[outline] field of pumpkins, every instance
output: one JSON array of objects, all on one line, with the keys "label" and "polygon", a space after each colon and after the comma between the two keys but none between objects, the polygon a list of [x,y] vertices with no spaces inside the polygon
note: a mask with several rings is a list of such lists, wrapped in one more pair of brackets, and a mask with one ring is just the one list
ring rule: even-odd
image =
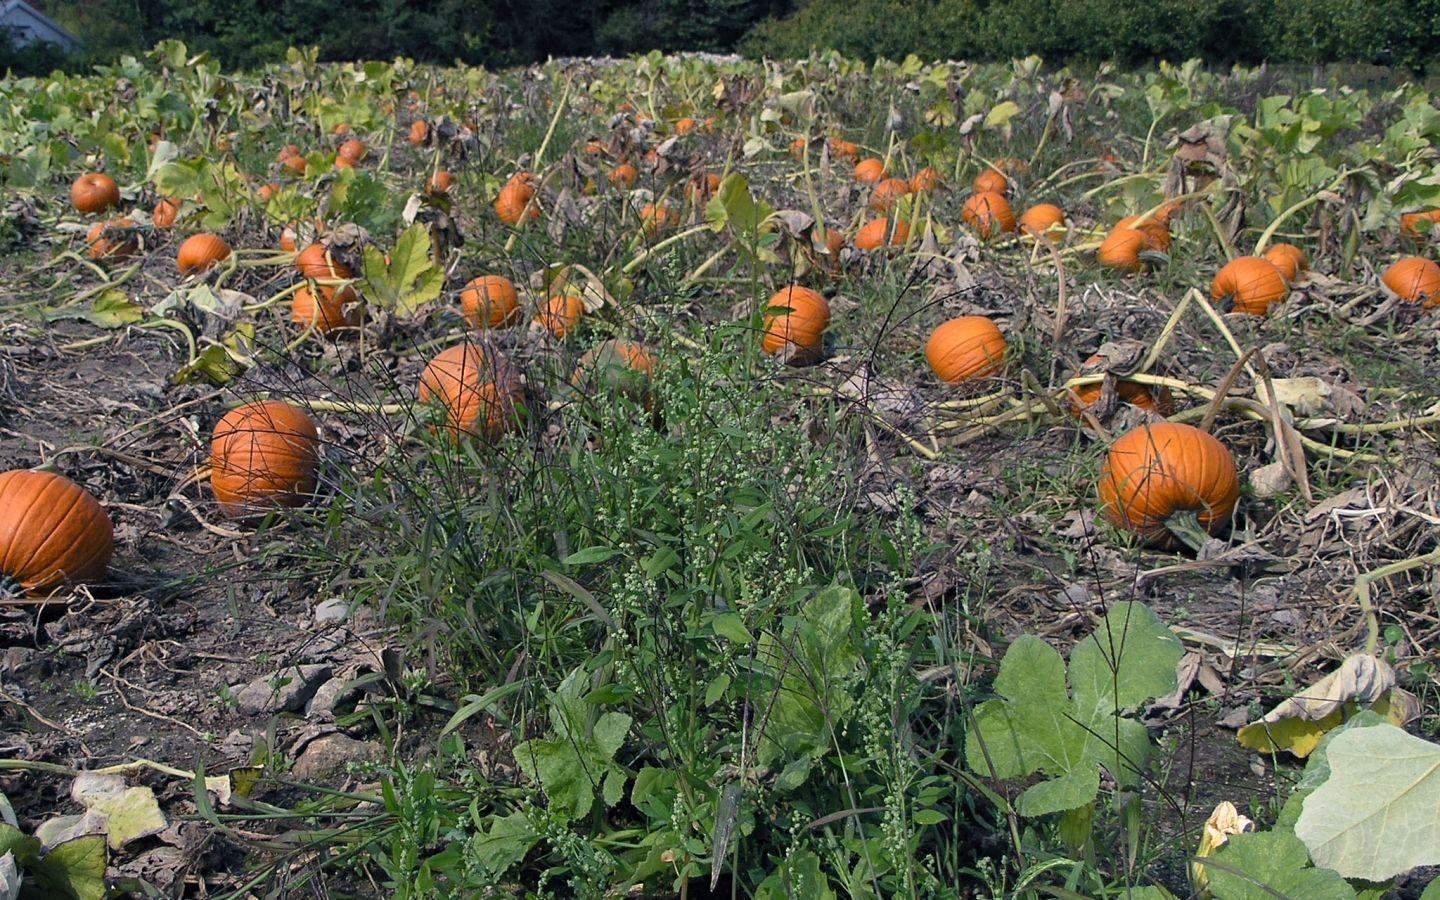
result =
[{"label": "field of pumpkins", "polygon": [[[663,57],[557,62],[508,73],[396,63],[320,64],[303,50],[260,72],[231,74],[172,41],[89,76],[0,80],[0,860],[42,896],[569,896],[1041,896],[1046,896],[1249,897],[1237,871],[1303,896],[1299,872],[1338,897],[1373,882],[1416,897],[1440,861],[1440,827],[1382,778],[1374,793],[1419,820],[1408,839],[1334,812],[1347,757],[1440,759],[1432,739],[1440,722],[1440,109],[1424,89],[1305,84],[1267,70],[1053,71],[1034,58],[1003,66]],[[1083,711],[1037,727],[1036,697],[1071,703]],[[1325,771],[1305,760],[1334,746]]]}]

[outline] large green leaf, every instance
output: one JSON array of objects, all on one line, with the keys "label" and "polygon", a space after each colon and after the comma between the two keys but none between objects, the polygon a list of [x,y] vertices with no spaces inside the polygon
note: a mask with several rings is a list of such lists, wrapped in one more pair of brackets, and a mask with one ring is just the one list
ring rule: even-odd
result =
[{"label": "large green leaf", "polygon": [[541,784],[549,800],[551,812],[562,821],[572,821],[588,814],[599,791],[607,807],[621,800],[627,773],[614,759],[631,726],[631,716],[616,712],[606,712],[590,724],[590,708],[584,699],[586,678],[583,670],[576,668],[550,696],[550,731],[553,737],[522,742],[515,747],[514,756],[519,767],[527,776]]},{"label": "large green leaf", "polygon": [[387,265],[384,255],[373,246],[366,246],[364,258],[365,279],[362,288],[368,300],[381,307],[403,314],[412,313],[425,303],[438,297],[443,286],[444,270],[431,259],[432,244],[427,226],[417,223],[406,230],[397,241]]},{"label": "large green leaf", "polygon": [[1096,631],[1080,643],[1072,653],[1067,692],[1065,665],[1058,653],[1038,638],[1023,635],[1009,648],[994,686],[999,698],[982,703],[976,710],[976,725],[966,737],[966,759],[971,770],[1001,778],[1021,778],[1038,772],[1053,779],[1033,786],[1016,799],[1021,815],[1035,816],[1076,808],[1093,800],[1099,787],[1098,766],[1104,766],[1120,785],[1134,785],[1144,770],[1151,743],[1143,725],[1123,713],[1175,689],[1175,667],[1182,654],[1180,642],[1143,603],[1123,603],[1113,606]]},{"label": "large green leaf", "polygon": [[1215,900],[1275,900],[1280,897],[1295,900],[1355,900],[1355,892],[1335,871],[1311,867],[1304,845],[1288,830],[1233,835],[1205,865],[1210,878],[1209,888]]},{"label": "large green leaf", "polygon": [[1331,776],[1307,797],[1294,829],[1309,850],[1317,865],[1333,868],[1345,877],[1381,882],[1418,866],[1440,864],[1440,745],[1422,740],[1391,724],[1350,730],[1335,736],[1325,751]]}]

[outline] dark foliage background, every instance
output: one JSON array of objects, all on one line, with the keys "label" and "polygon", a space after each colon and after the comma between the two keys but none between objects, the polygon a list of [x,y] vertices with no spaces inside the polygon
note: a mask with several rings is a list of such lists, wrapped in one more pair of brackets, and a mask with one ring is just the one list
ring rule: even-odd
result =
[{"label": "dark foliage background", "polygon": [[1198,56],[1210,62],[1379,63],[1423,72],[1440,38],[1440,0],[916,0],[405,0],[353,0],[342,9],[318,0],[48,0],[44,10],[86,40],[84,53],[68,59],[51,47],[15,48],[0,34],[0,68],[26,75],[111,61],[122,53],[139,53],[163,38],[179,38],[196,51],[207,51],[231,68],[252,67],[280,57],[287,46],[318,46],[324,60],[407,57],[433,63],[463,62],[499,67],[564,56],[625,55],[653,50],[740,51],[753,56],[787,57],[832,48],[857,57],[1003,60],[1037,53],[1051,63],[1114,61],[1132,65],[1163,58],[1175,61]]}]

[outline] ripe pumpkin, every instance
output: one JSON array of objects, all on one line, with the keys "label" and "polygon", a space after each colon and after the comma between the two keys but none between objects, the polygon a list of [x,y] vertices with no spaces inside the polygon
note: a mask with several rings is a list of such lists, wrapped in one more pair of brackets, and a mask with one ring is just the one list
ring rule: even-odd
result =
[{"label": "ripe pumpkin", "polygon": [[283,163],[288,159],[295,156],[300,155],[300,148],[294,144],[287,144],[278,151],[276,157],[276,162]]},{"label": "ripe pumpkin", "polygon": [[972,184],[973,189],[976,193],[993,192],[1001,194],[1007,194],[1010,187],[1009,179],[1000,171],[994,168],[988,168],[976,176]]},{"label": "ripe pumpkin", "polygon": [[1009,202],[1002,193],[990,191],[982,191],[971,195],[965,202],[962,208],[962,219],[973,228],[982,240],[987,240],[1001,233],[1014,231],[1016,226],[1014,214]]},{"label": "ripe pumpkin", "polygon": [[358,301],[358,294],[349,286],[339,287],[307,284],[296,291],[292,298],[290,320],[302,326],[310,326],[313,321],[314,330],[323,334],[336,328],[355,325],[355,316],[345,308]]},{"label": "ripe pumpkin", "polygon": [[788,147],[788,151],[793,158],[798,161],[803,159],[804,154],[808,141],[802,137],[797,137],[791,141]]},{"label": "ripe pumpkin", "polygon": [[885,178],[878,183],[873,190],[868,204],[870,209],[878,213],[888,212],[896,206],[901,198],[911,192],[910,183],[904,179],[898,178]]},{"label": "ripe pumpkin", "polygon": [[908,222],[899,218],[894,219],[893,224],[889,218],[878,218],[868,222],[857,232],[854,242],[856,248],[863,251],[873,251],[885,245],[902,245],[908,240],[909,234]]},{"label": "ripe pumpkin", "polygon": [[539,209],[533,202],[536,192],[534,175],[527,172],[520,172],[511,177],[502,188],[495,202],[494,207],[498,218],[504,223],[511,226],[517,226],[526,218],[533,220],[539,217]]},{"label": "ripe pumpkin", "polygon": [[818,360],[822,350],[823,335],[828,325],[831,311],[828,301],[823,295],[812,289],[797,285],[791,285],[777,291],[769,298],[763,328],[762,349],[767,354],[774,355],[786,350],[790,364],[803,365]]},{"label": "ripe pumpkin", "polygon": [[640,210],[638,215],[645,234],[653,238],[663,230],[679,223],[679,212],[670,209],[663,203],[646,203]]},{"label": "ripe pumpkin", "polygon": [[938,377],[946,383],[956,384],[999,374],[1002,370],[1007,350],[1006,339],[992,319],[982,316],[961,316],[947,321],[936,327],[928,339],[925,348],[927,362]]},{"label": "ripe pumpkin", "polygon": [[92,224],[87,233],[87,254],[91,260],[111,259],[120,260],[134,255],[140,249],[134,228],[136,222],[124,216]]},{"label": "ripe pumpkin", "polygon": [[875,184],[885,177],[885,168],[884,161],[878,158],[871,157],[860,161],[855,166],[853,172],[854,177],[857,182]]},{"label": "ripe pumpkin", "polygon": [[296,256],[295,264],[304,277],[311,280],[328,281],[342,280],[353,277],[353,273],[348,266],[334,258],[327,245],[318,241],[309,245]]},{"label": "ripe pumpkin", "polygon": [[1176,513],[1193,514],[1197,525],[1210,535],[1219,531],[1231,517],[1240,493],[1235,461],[1223,443],[1206,432],[1186,424],[1162,422],[1143,425],[1118,438],[1108,453],[1097,487],[1102,515],[1116,527],[1133,532],[1146,544],[1167,549],[1177,545],[1172,529],[1179,523],[1166,524]]},{"label": "ripe pumpkin", "polygon": [[167,229],[174,225],[181,207],[181,201],[175,198],[163,197],[155,204],[152,213],[152,222],[156,228]]},{"label": "ripe pumpkin", "polygon": [[[1147,385],[1116,377],[1113,381],[1116,396],[1123,402],[1160,415],[1168,415],[1173,409],[1173,394],[1163,385],[1153,389]],[[1070,409],[1078,419],[1082,411],[1093,406],[1102,398],[1105,387],[1104,382],[1077,386],[1071,390]],[[1097,354],[1090,357],[1082,366],[1082,370],[1103,362],[1103,357]]]},{"label": "ripe pumpkin", "polygon": [[297,154],[289,156],[282,160],[281,164],[285,170],[289,171],[292,175],[302,176],[306,173],[308,166],[308,162],[304,155]]},{"label": "ripe pumpkin", "polygon": [[638,172],[635,166],[629,163],[620,163],[607,176],[610,183],[618,187],[628,188],[633,187],[638,177]]},{"label": "ripe pumpkin", "polygon": [[423,120],[415,120],[410,127],[408,137],[408,142],[415,146],[419,146],[427,142],[430,134],[428,123]]},{"label": "ripe pumpkin", "polygon": [[457,183],[456,177],[449,170],[439,170],[427,181],[426,191],[431,194],[441,194],[448,193]]},{"label": "ripe pumpkin", "polygon": [[50,472],[20,469],[0,473],[0,597],[8,585],[34,595],[49,594],[67,584],[95,581],[103,577],[114,548],[112,523],[102,506],[86,489],[63,476]]},{"label": "ripe pumpkin", "polygon": [[73,205],[78,212],[89,214],[98,214],[118,206],[121,200],[118,186],[111,177],[102,173],[86,173],[76,178],[71,187],[71,197]]},{"label": "ripe pumpkin", "polygon": [[517,324],[521,315],[517,292],[510,279],[499,275],[483,275],[470,280],[460,294],[463,316],[475,328],[498,328]]},{"label": "ripe pumpkin", "polygon": [[364,158],[368,150],[367,146],[364,141],[352,138],[343,142],[338,149],[337,154],[338,158],[346,159],[353,163],[358,163]]},{"label": "ripe pumpkin", "polygon": [[940,173],[935,168],[927,166],[918,171],[911,179],[910,186],[913,193],[927,193],[932,192],[938,188],[941,182]]},{"label": "ripe pumpkin", "polygon": [[233,519],[282,506],[300,506],[314,490],[319,458],[319,439],[315,423],[304,410],[282,401],[266,400],[245,404],[229,411],[215,425],[210,450],[211,485],[223,513]]},{"label": "ripe pumpkin", "polygon": [[571,378],[571,385],[590,394],[599,390],[618,394],[648,407],[650,403],[650,381],[656,366],[656,357],[648,347],[640,342],[621,339],[609,339],[590,349],[581,357]]},{"label": "ripe pumpkin", "polygon": [[1040,203],[1029,207],[1021,216],[1018,223],[1020,233],[1036,237],[1047,236],[1053,229],[1064,229],[1066,225],[1066,217],[1062,208],[1052,203]]},{"label": "ripe pumpkin", "polygon": [[1101,265],[1128,271],[1138,271],[1143,264],[1140,254],[1147,251],[1166,252],[1171,244],[1171,237],[1167,226],[1155,217],[1136,227],[1139,216],[1128,216],[1121,219],[1108,234],[1097,252],[1097,258]]},{"label": "ripe pumpkin", "polygon": [[1241,256],[1227,263],[1217,274],[1212,282],[1211,291],[1212,298],[1217,301],[1230,299],[1234,311],[1255,315],[1265,315],[1271,306],[1284,300],[1289,291],[1286,280],[1278,268],[1263,257]]},{"label": "ripe pumpkin", "polygon": [[1261,257],[1272,263],[1281,273],[1287,283],[1293,283],[1301,272],[1305,271],[1308,266],[1308,260],[1303,250],[1293,244],[1283,243],[1271,244],[1263,253]]},{"label": "ripe pumpkin", "polygon": [[1433,209],[1424,211],[1405,213],[1400,216],[1401,231],[1404,236],[1417,243],[1425,241],[1428,234],[1435,234],[1440,226],[1440,209]]},{"label": "ripe pumpkin", "polygon": [[422,373],[417,396],[421,403],[439,402],[445,410],[445,429],[456,442],[466,435],[495,441],[508,431],[517,430],[521,423],[523,389],[517,374],[507,358],[497,350],[470,343],[464,343],[446,349],[433,358]]},{"label": "ripe pumpkin", "polygon": [[257,191],[257,198],[262,204],[266,203],[278,193],[280,189],[279,183],[271,181],[261,186]]},{"label": "ripe pumpkin", "polygon": [[1440,306],[1440,265],[1426,258],[1418,256],[1406,256],[1390,265],[1382,274],[1382,282],[1386,288],[1404,302],[1422,304],[1425,309]]},{"label": "ripe pumpkin", "polygon": [[577,327],[583,317],[585,310],[583,298],[574,293],[562,292],[550,296],[532,321],[542,327],[558,340],[563,338]]},{"label": "ripe pumpkin", "polygon": [[836,159],[853,160],[857,159],[860,150],[859,145],[853,142],[836,137],[829,138],[829,146],[832,154]]},{"label": "ripe pumpkin", "polygon": [[675,134],[682,136],[686,135],[694,131],[698,124],[694,118],[690,117],[683,117],[676,121],[674,128]]},{"label": "ripe pumpkin", "polygon": [[696,205],[707,202],[720,188],[721,180],[719,175],[715,173],[698,173],[685,185],[685,196],[688,202]]},{"label": "ripe pumpkin", "polygon": [[181,274],[187,274],[204,271],[231,256],[231,247],[224,239],[215,234],[202,232],[191,236],[182,243],[177,252],[177,265]]}]

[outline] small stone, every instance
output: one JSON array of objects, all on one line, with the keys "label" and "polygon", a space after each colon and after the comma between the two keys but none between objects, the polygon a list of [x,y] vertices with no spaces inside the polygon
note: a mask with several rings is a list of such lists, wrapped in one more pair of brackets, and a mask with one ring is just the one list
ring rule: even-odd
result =
[{"label": "small stone", "polygon": [[305,706],[304,712],[307,720],[319,722],[333,722],[337,716],[346,714],[354,708],[356,700],[360,692],[349,685],[351,678],[343,675],[324,682]]},{"label": "small stone", "polygon": [[360,741],[338,732],[320,736],[308,743],[292,766],[291,774],[296,780],[309,781],[337,773],[351,762],[378,761],[384,756],[381,746],[375,741]]},{"label": "small stone", "polygon": [[294,666],[282,670],[270,676],[253,681],[235,690],[237,708],[244,715],[270,714],[282,712],[298,712],[312,698],[322,683],[331,678],[332,670],[328,665],[313,664]]},{"label": "small stone", "polygon": [[317,624],[329,624],[345,622],[351,618],[352,612],[350,604],[344,599],[337,597],[331,597],[319,603],[314,610],[314,619]]}]

